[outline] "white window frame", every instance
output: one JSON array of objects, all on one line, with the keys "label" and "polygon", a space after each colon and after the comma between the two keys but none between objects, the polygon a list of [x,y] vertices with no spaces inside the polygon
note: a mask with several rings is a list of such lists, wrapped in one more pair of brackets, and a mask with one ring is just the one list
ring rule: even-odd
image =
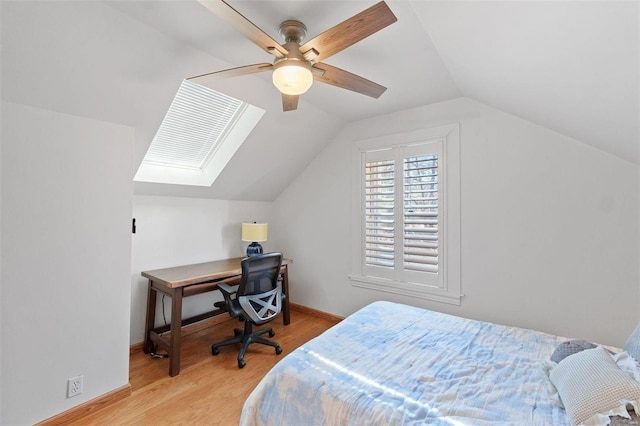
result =
[{"label": "white window frame", "polygon": [[[349,278],[354,286],[457,305],[461,304],[460,239],[460,137],[459,123],[421,129],[406,133],[387,135],[376,138],[355,141],[352,146],[352,201],[350,273]],[[396,173],[402,173],[402,158],[411,157],[419,145],[438,146],[439,178],[439,234],[438,273],[410,274],[394,271],[382,272],[382,268],[372,268],[365,265],[363,253],[364,231],[364,175],[365,159],[368,154],[371,160],[377,156],[374,152],[381,151],[380,158],[385,158],[384,151],[392,150],[400,161],[396,161]],[[402,264],[396,263],[396,268],[402,268]],[[402,242],[401,236],[395,240]]]}]

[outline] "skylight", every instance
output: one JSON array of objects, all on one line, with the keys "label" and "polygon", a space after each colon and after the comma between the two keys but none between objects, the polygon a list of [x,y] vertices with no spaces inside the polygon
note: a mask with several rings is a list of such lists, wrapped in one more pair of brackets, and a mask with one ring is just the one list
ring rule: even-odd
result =
[{"label": "skylight", "polygon": [[264,110],[206,87],[184,80],[181,85],[134,178],[135,181],[204,186],[210,186],[264,114]]}]

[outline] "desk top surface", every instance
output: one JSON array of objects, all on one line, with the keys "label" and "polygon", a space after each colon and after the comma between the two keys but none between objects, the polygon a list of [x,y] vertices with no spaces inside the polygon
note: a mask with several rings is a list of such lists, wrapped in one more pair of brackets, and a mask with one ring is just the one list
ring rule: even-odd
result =
[{"label": "desk top surface", "polygon": [[[242,273],[241,266],[241,261],[243,257],[226,259],[195,264],[159,269],[148,271],[143,271],[141,275],[155,282],[160,282],[171,288],[181,287],[213,280],[233,277]],[[284,266],[292,263],[292,259],[283,258],[282,265]]]}]

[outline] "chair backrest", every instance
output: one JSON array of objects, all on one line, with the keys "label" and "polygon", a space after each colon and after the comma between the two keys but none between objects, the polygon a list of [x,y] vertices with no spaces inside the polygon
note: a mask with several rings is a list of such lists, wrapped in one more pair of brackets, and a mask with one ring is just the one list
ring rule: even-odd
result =
[{"label": "chair backrest", "polygon": [[282,306],[282,298],[281,289],[278,285],[278,280],[282,263],[282,253],[267,253],[265,254],[255,255],[242,260],[241,264],[242,270],[242,275],[237,294],[237,298],[243,310],[250,321],[256,324],[261,324],[271,320],[280,313]]}]

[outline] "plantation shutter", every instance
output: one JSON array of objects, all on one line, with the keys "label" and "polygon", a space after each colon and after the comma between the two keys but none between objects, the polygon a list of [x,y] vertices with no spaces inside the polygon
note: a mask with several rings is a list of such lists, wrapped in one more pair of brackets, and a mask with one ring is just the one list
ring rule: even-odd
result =
[{"label": "plantation shutter", "polygon": [[442,189],[441,172],[442,140],[436,140],[412,145],[365,152],[363,160],[363,224],[362,269],[363,275],[391,280],[396,282],[415,283],[442,288],[444,284],[441,265],[442,259]]},{"label": "plantation shutter", "polygon": [[439,192],[438,185],[438,154],[433,154],[403,158],[403,269],[409,271],[438,273],[438,244],[439,246],[438,221]]},{"label": "plantation shutter", "polygon": [[365,192],[364,196],[365,222],[364,226],[365,240],[364,248],[365,252],[365,265],[391,268],[395,267],[395,221],[394,217],[395,211],[395,162],[391,159],[376,161],[366,161],[365,166]]}]

